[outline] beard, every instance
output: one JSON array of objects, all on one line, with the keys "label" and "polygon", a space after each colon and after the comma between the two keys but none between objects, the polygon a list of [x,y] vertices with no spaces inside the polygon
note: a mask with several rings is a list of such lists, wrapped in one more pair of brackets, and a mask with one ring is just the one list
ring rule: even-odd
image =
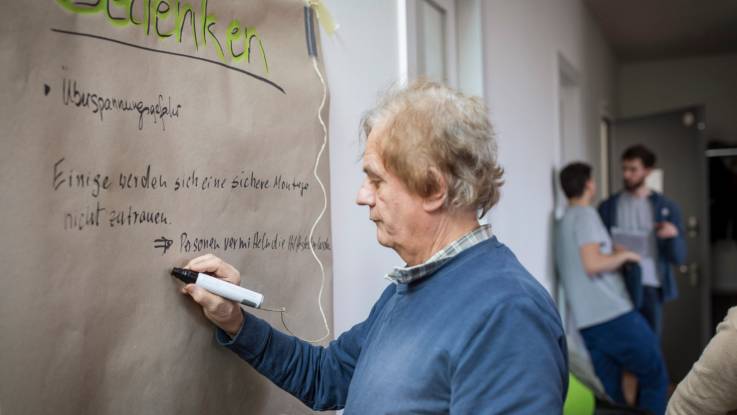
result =
[{"label": "beard", "polygon": [[644,178],[638,181],[634,182],[628,182],[627,180],[623,180],[623,184],[625,189],[628,191],[633,191],[639,188],[644,184],[645,180]]}]

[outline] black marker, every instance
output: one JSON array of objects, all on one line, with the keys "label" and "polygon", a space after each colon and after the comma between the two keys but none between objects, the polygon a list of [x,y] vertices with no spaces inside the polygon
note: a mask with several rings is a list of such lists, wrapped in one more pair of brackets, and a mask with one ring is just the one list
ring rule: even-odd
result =
[{"label": "black marker", "polygon": [[249,290],[242,287],[204,273],[200,273],[191,270],[174,267],[171,272],[173,276],[188,284],[194,284],[212,293],[233,301],[255,308],[260,308],[263,302],[264,296],[260,293]]}]

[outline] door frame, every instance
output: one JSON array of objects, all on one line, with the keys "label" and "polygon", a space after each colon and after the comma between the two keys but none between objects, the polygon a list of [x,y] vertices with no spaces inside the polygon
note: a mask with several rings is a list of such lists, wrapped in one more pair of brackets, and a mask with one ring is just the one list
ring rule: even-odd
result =
[{"label": "door frame", "polygon": [[[420,43],[418,39],[418,20],[417,5],[419,1],[424,1],[445,13],[445,42],[444,59],[446,67],[447,86],[458,88],[458,61],[457,38],[456,5],[456,0],[399,0],[398,5],[400,24],[400,43],[399,47],[400,59],[400,77],[404,78],[403,82],[417,78],[419,74],[419,64],[418,47]],[[401,24],[402,19],[405,23],[403,28]]]}]

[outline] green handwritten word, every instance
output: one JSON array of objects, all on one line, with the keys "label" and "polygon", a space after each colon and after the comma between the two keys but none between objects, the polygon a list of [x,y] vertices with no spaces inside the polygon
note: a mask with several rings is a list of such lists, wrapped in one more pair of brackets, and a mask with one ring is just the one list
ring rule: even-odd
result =
[{"label": "green handwritten word", "polygon": [[184,30],[191,31],[191,36],[195,49],[199,50],[200,46],[213,48],[220,60],[225,63],[251,63],[252,46],[256,45],[265,70],[269,72],[267,59],[263,44],[255,28],[242,25],[239,20],[234,19],[228,24],[224,44],[213,29],[217,23],[217,17],[208,13],[208,0],[200,0],[199,15],[194,7],[186,1],[173,0],[56,0],[59,5],[68,11],[79,14],[103,13],[112,26],[123,27],[130,25],[139,26],[144,29],[147,36],[152,34],[161,40],[173,37],[181,44]]}]

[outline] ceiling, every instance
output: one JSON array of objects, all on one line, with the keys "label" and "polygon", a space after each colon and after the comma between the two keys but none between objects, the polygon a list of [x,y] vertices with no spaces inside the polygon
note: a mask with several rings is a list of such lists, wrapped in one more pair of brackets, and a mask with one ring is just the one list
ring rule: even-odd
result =
[{"label": "ceiling", "polygon": [[737,52],[737,0],[584,0],[620,62],[630,62],[695,56]]}]

